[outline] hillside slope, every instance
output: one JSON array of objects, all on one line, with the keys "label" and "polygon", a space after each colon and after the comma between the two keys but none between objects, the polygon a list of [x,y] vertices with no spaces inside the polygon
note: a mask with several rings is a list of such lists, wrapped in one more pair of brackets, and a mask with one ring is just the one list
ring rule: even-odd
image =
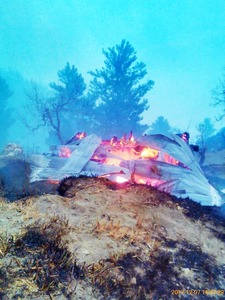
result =
[{"label": "hillside slope", "polygon": [[181,200],[150,187],[130,184],[124,185],[117,185],[102,179],[81,177],[83,178],[69,178],[63,181],[59,189],[59,194],[48,194],[24,198],[10,203],[1,197],[0,208],[0,299],[114,299],[190,299],[190,294],[195,294],[198,299],[218,299],[223,297],[225,282],[225,221],[214,214],[214,209],[202,206],[188,199]]}]

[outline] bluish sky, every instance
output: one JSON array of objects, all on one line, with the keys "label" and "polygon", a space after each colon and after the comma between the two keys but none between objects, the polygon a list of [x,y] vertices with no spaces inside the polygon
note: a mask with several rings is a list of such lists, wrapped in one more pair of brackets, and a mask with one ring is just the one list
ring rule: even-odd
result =
[{"label": "bluish sky", "polygon": [[[207,117],[214,118],[220,111],[210,106],[211,92],[223,77],[223,73],[225,65],[225,0],[8,0],[0,3],[0,69],[10,69],[19,71],[25,78],[46,84],[57,79],[57,72],[64,67],[67,62],[75,65],[88,83],[90,78],[87,72],[103,66],[104,57],[101,51],[120,43],[123,38],[129,41],[136,51],[138,59],[146,64],[149,78],[155,81],[155,86],[148,96],[150,107],[149,111],[145,113],[144,120],[150,125],[157,116],[161,115],[167,118],[172,126],[178,127],[182,130],[194,131],[197,124]],[[217,127],[225,126],[220,123]]]}]

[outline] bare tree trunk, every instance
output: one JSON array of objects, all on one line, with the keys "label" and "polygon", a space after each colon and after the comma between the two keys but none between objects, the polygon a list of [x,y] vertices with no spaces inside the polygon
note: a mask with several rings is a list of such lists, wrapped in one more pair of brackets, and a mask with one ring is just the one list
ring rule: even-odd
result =
[{"label": "bare tree trunk", "polygon": [[59,140],[61,145],[65,144],[64,143],[64,142],[61,135],[60,131],[57,131],[57,136]]},{"label": "bare tree trunk", "polygon": [[64,142],[61,134],[60,125],[61,125],[60,120],[59,114],[58,110],[56,110],[56,114],[57,124],[55,125],[51,114],[49,110],[47,108],[46,112],[50,123],[52,127],[55,131],[58,138],[60,142],[60,144],[64,144]]},{"label": "bare tree trunk", "polygon": [[61,133],[61,128],[60,130],[61,124],[59,115],[59,111],[57,109],[56,113],[57,119],[56,132],[57,130],[57,136],[61,144],[65,144],[64,143]]}]

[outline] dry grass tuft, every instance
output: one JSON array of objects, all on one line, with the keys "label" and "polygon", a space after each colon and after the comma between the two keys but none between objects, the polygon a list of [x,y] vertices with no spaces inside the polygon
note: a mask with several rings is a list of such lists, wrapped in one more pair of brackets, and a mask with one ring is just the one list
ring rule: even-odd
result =
[{"label": "dry grass tuft", "polygon": [[0,258],[4,257],[8,254],[15,244],[15,238],[13,236],[9,236],[6,234],[1,234],[0,237]]},{"label": "dry grass tuft", "polygon": [[32,225],[25,229],[23,234],[16,238],[8,237],[4,238],[0,235],[0,259],[4,257],[5,259],[1,261],[0,268],[0,273],[1,277],[0,284],[0,290],[7,292],[11,285],[16,290],[21,298],[25,298],[32,294],[34,299],[36,295],[47,295],[51,298],[55,292],[60,291],[68,298],[68,290],[67,288],[72,281],[81,276],[82,270],[77,266],[75,258],[67,248],[67,241],[63,238],[71,231],[68,221],[62,217],[55,215],[46,222],[41,223],[37,221]]},{"label": "dry grass tuft", "polygon": [[93,232],[98,235],[105,234],[115,240],[123,240],[130,244],[133,244],[139,242],[143,242],[150,243],[151,239],[150,233],[141,226],[139,222],[137,225],[133,227],[125,226],[121,224],[120,220],[109,220],[103,219],[101,220],[96,222],[96,224],[93,229]]}]

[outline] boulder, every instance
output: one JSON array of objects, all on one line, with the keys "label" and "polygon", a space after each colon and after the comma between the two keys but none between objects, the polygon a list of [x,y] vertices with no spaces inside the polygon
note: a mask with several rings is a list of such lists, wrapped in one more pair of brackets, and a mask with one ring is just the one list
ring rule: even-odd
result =
[{"label": "boulder", "polygon": [[22,159],[14,157],[8,156],[0,156],[0,190],[1,196],[7,197],[8,199],[12,200],[20,198],[27,195],[29,190],[29,184],[30,186],[29,180],[30,172],[31,172],[29,163]]}]

